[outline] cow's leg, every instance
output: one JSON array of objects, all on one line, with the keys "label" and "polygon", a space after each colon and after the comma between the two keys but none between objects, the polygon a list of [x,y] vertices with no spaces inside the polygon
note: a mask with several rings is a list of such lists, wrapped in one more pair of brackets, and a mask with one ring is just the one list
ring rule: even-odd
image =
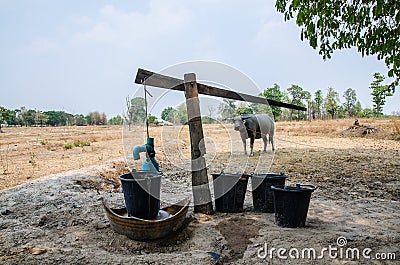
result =
[{"label": "cow's leg", "polygon": [[267,136],[265,136],[267,135],[263,136],[263,139],[262,137],[264,144],[263,154],[264,153],[266,153],[266,150],[268,142]]},{"label": "cow's leg", "polygon": [[253,149],[254,141],[254,137],[250,137],[250,155],[248,156],[253,157],[254,156]]},{"label": "cow's leg", "polygon": [[272,134],[269,135],[269,140],[272,146],[272,151],[275,151],[274,140],[274,135]]},{"label": "cow's leg", "polygon": [[242,139],[244,151],[244,154],[247,155],[246,146],[246,139]]}]

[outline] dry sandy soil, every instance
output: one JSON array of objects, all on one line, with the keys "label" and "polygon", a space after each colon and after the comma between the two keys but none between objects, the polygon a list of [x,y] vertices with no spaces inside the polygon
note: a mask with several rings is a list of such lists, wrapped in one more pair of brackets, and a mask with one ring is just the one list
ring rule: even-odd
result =
[{"label": "dry sandy soil", "polygon": [[[123,205],[123,197],[117,176],[134,168],[138,168],[143,160],[137,162],[130,159],[133,146],[145,143],[143,127],[125,128],[113,127],[17,128],[6,128],[0,139],[0,211],[0,263],[13,264],[216,264],[209,252],[221,253],[221,264],[397,264],[400,258],[400,141],[395,121],[383,120],[360,120],[361,124],[377,127],[377,133],[365,135],[344,131],[352,125],[353,120],[308,122],[277,123],[276,142],[277,152],[261,153],[261,144],[258,140],[255,146],[255,156],[251,158],[244,156],[238,133],[232,130],[232,125],[204,125],[208,173],[231,172],[285,172],[288,176],[288,184],[303,183],[313,183],[319,187],[312,195],[306,227],[298,229],[281,228],[274,223],[274,214],[253,212],[250,182],[246,195],[244,212],[236,214],[217,213],[213,215],[194,214],[191,209],[182,229],[173,236],[152,242],[136,242],[112,231],[100,200],[104,198],[113,205]],[[161,198],[165,205],[191,195],[189,161],[190,146],[187,127],[150,127],[150,135],[156,139],[157,158],[164,173]],[[280,259],[275,251],[272,257],[258,257],[257,253],[266,245],[270,249],[300,250],[313,247],[318,252],[330,246],[346,252],[347,248],[372,249],[370,255],[373,259],[377,253],[395,253],[396,260],[330,258],[326,252],[321,260],[299,259]],[[338,247],[336,240],[340,236],[346,238],[347,245]],[[70,143],[71,149],[63,148]]]}]

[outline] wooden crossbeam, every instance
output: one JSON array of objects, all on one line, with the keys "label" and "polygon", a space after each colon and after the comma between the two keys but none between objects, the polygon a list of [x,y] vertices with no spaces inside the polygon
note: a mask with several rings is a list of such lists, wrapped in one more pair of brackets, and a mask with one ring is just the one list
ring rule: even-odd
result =
[{"label": "wooden crossbeam", "polygon": [[[308,110],[304,107],[300,106],[269,99],[236,92],[203,84],[197,82],[198,93],[201,94],[218,97],[236,100],[241,101],[264,104],[268,104],[271,106],[276,106],[291,109],[304,111]],[[163,75],[139,68],[135,79],[135,83],[140,84],[145,84],[149,86],[157,87],[181,91],[185,91],[184,80],[179,79]]]}]

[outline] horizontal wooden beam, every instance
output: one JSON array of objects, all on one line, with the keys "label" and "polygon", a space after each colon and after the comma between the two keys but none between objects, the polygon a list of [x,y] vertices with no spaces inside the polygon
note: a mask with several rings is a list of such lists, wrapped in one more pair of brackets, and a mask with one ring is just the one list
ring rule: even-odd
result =
[{"label": "horizontal wooden beam", "polygon": [[[297,110],[305,111],[308,110],[304,107],[278,101],[236,92],[203,84],[197,82],[198,90],[199,94],[201,94],[218,97],[241,101],[264,104]],[[163,75],[139,68],[135,79],[135,83],[140,84],[145,84],[149,86],[175,90],[181,91],[185,91],[184,80],[179,79]]]}]

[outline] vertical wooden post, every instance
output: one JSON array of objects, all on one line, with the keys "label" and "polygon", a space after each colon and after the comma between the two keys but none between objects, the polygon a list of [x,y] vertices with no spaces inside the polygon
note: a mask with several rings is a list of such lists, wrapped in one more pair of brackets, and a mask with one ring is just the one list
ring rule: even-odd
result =
[{"label": "vertical wooden post", "polygon": [[191,159],[192,181],[192,188],[194,203],[194,212],[209,214],[213,214],[213,207],[208,181],[206,165],[204,155],[206,153],[204,139],[201,117],[196,76],[194,73],[188,73],[184,75],[185,93],[188,117],[191,146]]}]

